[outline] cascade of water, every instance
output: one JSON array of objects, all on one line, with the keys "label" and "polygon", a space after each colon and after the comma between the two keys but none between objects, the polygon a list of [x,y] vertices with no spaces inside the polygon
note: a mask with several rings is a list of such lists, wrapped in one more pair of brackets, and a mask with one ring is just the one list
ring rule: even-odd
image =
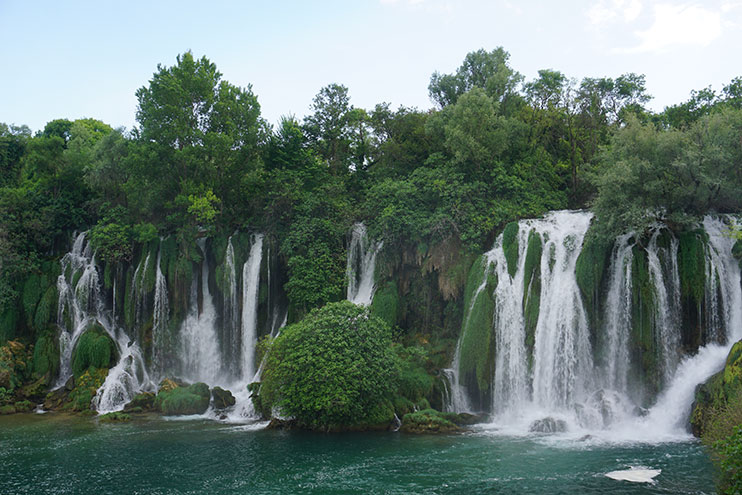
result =
[{"label": "cascade of water", "polygon": [[161,239],[157,257],[156,266],[155,291],[153,314],[153,334],[152,357],[152,367],[158,374],[163,371],[164,363],[164,356],[167,345],[167,338],[169,314],[169,303],[167,285],[166,279],[161,269],[161,249],[162,239]]},{"label": "cascade of water", "polygon": [[236,356],[241,344],[240,340],[238,292],[234,250],[232,242],[232,236],[230,236],[228,242],[225,254],[225,258],[223,276],[223,285],[224,289],[223,294],[223,352],[226,361],[232,367],[239,367],[240,365]]},{"label": "cascade of water", "polygon": [[542,278],[540,310],[535,332],[533,367],[533,402],[548,411],[562,410],[583,398],[592,387],[593,360],[586,314],[575,276],[575,264],[592,217],[591,213],[559,211],[550,213],[542,220],[532,221],[534,230],[540,234],[543,241],[543,247],[540,267]]},{"label": "cascade of water", "polygon": [[526,343],[525,319],[523,309],[523,301],[526,288],[525,273],[525,256],[528,243],[528,237],[533,229],[534,221],[524,221],[519,223],[517,236],[518,250],[518,262],[514,277],[510,276],[503,246],[504,235],[498,236],[494,248],[487,254],[487,258],[493,263],[498,282],[494,294],[495,305],[494,322],[494,329],[496,345],[495,366],[496,370],[493,385],[493,410],[497,415],[519,410],[529,397],[530,386]]},{"label": "cascade of water", "polygon": [[[730,217],[716,217],[706,216],[703,221],[703,227],[708,236],[706,255],[709,266],[707,272],[716,273],[715,278],[707,281],[706,291],[718,291],[720,298],[719,304],[714,307],[721,312],[716,316],[726,330],[726,339],[721,339],[723,343],[711,342],[699,349],[697,353],[682,360],[679,364],[671,380],[645,418],[625,425],[622,433],[629,438],[640,438],[644,440],[657,440],[685,435],[686,424],[697,385],[706,381],[715,373],[723,368],[726,358],[733,344],[742,338],[742,280],[739,264],[732,254],[732,249],[735,241],[729,234],[729,224],[736,224],[736,220]],[[707,311],[714,309],[707,307]]]},{"label": "cascade of water", "polygon": [[149,268],[151,252],[148,252],[143,262],[137,268],[135,272],[134,279],[132,284],[133,298],[135,302],[135,321],[137,324],[141,324],[146,308],[146,296],[145,281]]},{"label": "cascade of water", "polygon": [[629,351],[629,338],[631,330],[632,290],[632,268],[634,244],[633,240],[634,234],[630,233],[617,237],[612,251],[609,283],[605,305],[604,342],[603,351],[604,375],[603,384],[606,389],[627,393],[627,383],[630,364]]},{"label": "cascade of water", "polygon": [[255,374],[255,349],[257,342],[257,321],[260,267],[262,258],[263,234],[253,234],[252,243],[248,258],[243,267],[242,275],[243,287],[241,353],[241,360],[242,382],[250,382]]},{"label": "cascade of water", "polygon": [[105,330],[114,341],[121,357],[119,363],[111,369],[103,384],[98,390],[92,404],[93,408],[101,412],[105,412],[121,409],[139,390],[153,388],[145,369],[143,357],[137,344],[130,342],[125,332],[115,327],[115,321],[111,312],[106,311],[101,293],[99,277],[92,248],[85,240],[86,233],[81,233],[76,239],[71,251],[61,259],[62,272],[57,281],[59,293],[58,322],[60,329],[60,375],[56,386],[62,386],[72,375],[71,360],[75,345],[84,331],[92,324],[97,323]]},{"label": "cascade of water", "polygon": [[680,337],[680,290],[679,273],[677,261],[678,245],[677,239],[673,234],[669,248],[658,247],[658,239],[663,229],[659,225],[653,232],[647,250],[648,268],[654,294],[654,316],[655,338],[659,355],[660,368],[662,375],[661,383],[667,384],[675,370],[679,359]]},{"label": "cascade of water", "polygon": [[98,274],[91,248],[86,242],[86,231],[76,237],[72,250],[61,259],[61,273],[57,279],[58,299],[57,324],[60,328],[59,342],[60,354],[60,373],[55,387],[61,387],[72,375],[71,361],[73,351],[78,339],[86,328],[96,321],[96,316],[100,309],[99,286]]},{"label": "cascade of water", "polygon": [[471,412],[472,410],[465,388],[460,380],[460,352],[461,340],[460,338],[455,349],[454,358],[451,367],[443,370],[442,371],[448,386],[446,390],[446,396],[444,399],[445,412]]},{"label": "cascade of water", "polygon": [[189,310],[180,330],[180,358],[183,377],[192,382],[202,381],[210,384],[217,383],[221,375],[221,363],[218,340],[216,330],[216,312],[209,286],[209,267],[204,238],[199,238],[197,244],[203,256],[200,279],[202,294],[202,309],[199,314],[198,295],[198,278],[194,277],[191,287]]},{"label": "cascade of water", "polygon": [[383,241],[377,242],[369,242],[365,225],[361,223],[355,223],[352,230],[350,246],[348,252],[346,276],[348,281],[347,299],[355,304],[366,306],[371,305],[375,289],[375,280],[374,275],[376,258],[378,253],[383,246]]}]

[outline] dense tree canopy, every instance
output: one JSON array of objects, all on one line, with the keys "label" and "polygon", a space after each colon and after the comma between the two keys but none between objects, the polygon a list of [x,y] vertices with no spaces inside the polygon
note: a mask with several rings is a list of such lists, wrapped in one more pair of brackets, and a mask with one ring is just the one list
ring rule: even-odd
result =
[{"label": "dense tree canopy", "polygon": [[483,250],[505,223],[552,209],[594,207],[606,232],[643,228],[657,216],[683,222],[709,211],[739,211],[742,188],[740,139],[742,112],[742,78],[735,78],[718,92],[709,87],[692,93],[690,99],[655,115],[644,107],[648,100],[644,77],[633,73],[575,81],[557,70],[545,69],[528,82],[512,67],[508,52],[500,48],[470,52],[453,74],[433,73],[427,90],[438,108],[426,111],[380,103],[370,110],[355,107],[346,86],[334,82],[320,89],[303,121],[287,116],[272,129],[261,117],[257,97],[250,89],[230,85],[209,59],[184,52],[172,66],[158,66],[150,81],[137,91],[137,127],[129,132],[93,119],[55,119],[34,136],[27,127],[0,124],[0,307],[14,305],[24,278],[67,248],[71,231],[88,229],[101,261],[113,263],[130,260],[137,244],[170,234],[180,241],[179,257],[197,261],[194,238],[211,233],[231,234],[235,229],[259,229],[275,240],[286,275],[285,287],[295,320],[317,306],[343,298],[346,236],[352,221],[364,220],[373,235],[402,250],[451,242],[470,254]]}]

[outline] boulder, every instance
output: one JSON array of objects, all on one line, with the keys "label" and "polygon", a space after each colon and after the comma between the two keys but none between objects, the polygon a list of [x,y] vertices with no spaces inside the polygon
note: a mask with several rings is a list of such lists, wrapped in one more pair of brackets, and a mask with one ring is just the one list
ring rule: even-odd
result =
[{"label": "boulder", "polygon": [[567,424],[564,420],[551,417],[546,417],[532,422],[529,428],[529,432],[546,433],[558,433],[567,431]]},{"label": "boulder", "polygon": [[229,390],[225,390],[220,387],[216,386],[211,391],[211,395],[213,400],[214,408],[217,409],[225,409],[229,407],[234,406],[236,402],[235,398]]},{"label": "boulder", "polygon": [[124,412],[149,412],[155,410],[154,402],[156,397],[154,393],[148,392],[142,392],[144,393],[137,394],[129,403],[124,406]]},{"label": "boulder", "polygon": [[457,415],[454,413],[442,413],[433,409],[428,409],[407,414],[403,417],[402,424],[400,431],[407,433],[450,433],[463,431],[450,418]]},{"label": "boulder", "polygon": [[210,393],[207,385],[199,382],[187,387],[179,387],[169,390],[160,390],[154,402],[154,408],[166,415],[190,415],[203,414],[208,409],[210,400]]}]

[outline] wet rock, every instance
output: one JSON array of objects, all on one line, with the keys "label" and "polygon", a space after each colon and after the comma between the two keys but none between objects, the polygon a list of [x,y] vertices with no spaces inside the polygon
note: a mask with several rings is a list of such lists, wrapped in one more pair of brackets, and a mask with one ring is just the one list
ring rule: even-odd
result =
[{"label": "wet rock", "polygon": [[124,408],[124,412],[130,413],[141,412],[149,412],[155,410],[154,403],[156,397],[154,393],[148,392],[144,392],[136,395]]},{"label": "wet rock", "polygon": [[225,390],[220,387],[216,386],[211,390],[211,394],[213,402],[215,409],[224,409],[235,405],[236,401],[233,395],[229,390]]},{"label": "wet rock", "polygon": [[564,420],[551,417],[548,417],[534,421],[530,426],[529,429],[530,432],[545,433],[558,433],[567,431],[567,424]]}]

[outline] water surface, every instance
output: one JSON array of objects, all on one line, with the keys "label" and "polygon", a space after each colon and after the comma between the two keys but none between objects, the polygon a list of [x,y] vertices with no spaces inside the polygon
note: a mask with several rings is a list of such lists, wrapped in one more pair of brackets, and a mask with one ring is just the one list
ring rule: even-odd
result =
[{"label": "water surface", "polygon": [[[232,425],[203,420],[140,420],[124,424],[105,424],[93,419],[46,414],[0,417],[0,494],[278,494],[301,493],[332,494],[582,494],[596,493],[625,494],[665,493],[670,494],[714,494],[711,464],[701,445],[693,441],[646,445],[614,445],[536,437],[515,438],[484,431],[461,435],[417,436],[395,433],[325,434],[269,431],[251,425]],[[605,473],[633,466],[663,470],[653,486],[606,479]]]}]

